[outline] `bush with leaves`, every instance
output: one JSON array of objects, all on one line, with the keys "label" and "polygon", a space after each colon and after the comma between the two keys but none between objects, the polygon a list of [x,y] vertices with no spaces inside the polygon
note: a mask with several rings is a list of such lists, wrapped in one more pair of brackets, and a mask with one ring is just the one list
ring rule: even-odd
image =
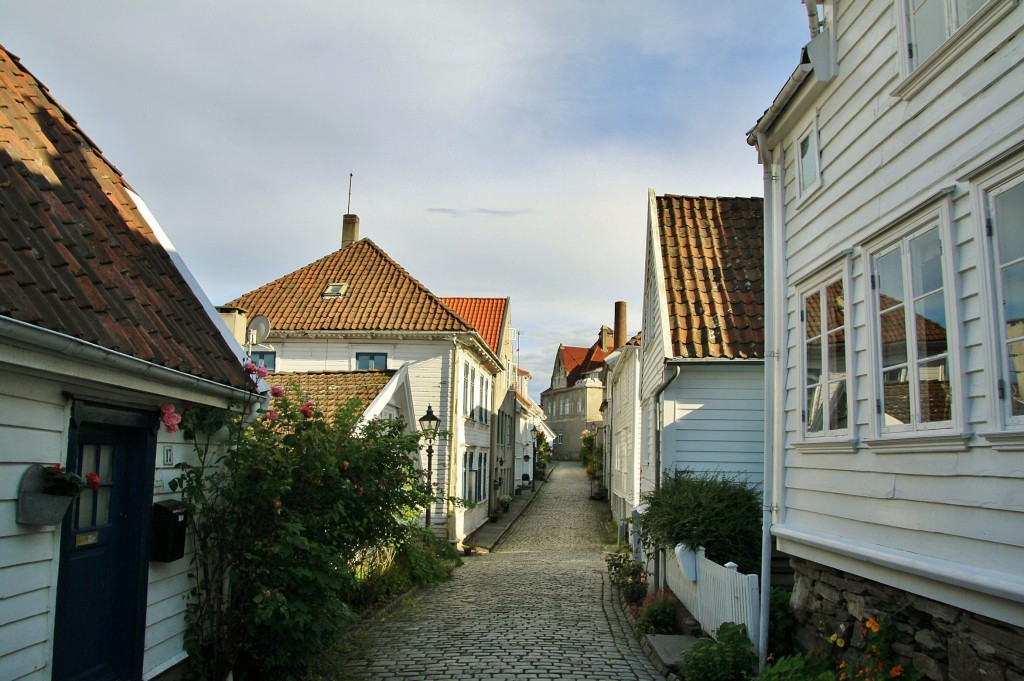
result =
[{"label": "bush with leaves", "polygon": [[651,594],[646,598],[635,621],[635,628],[638,635],[651,634],[672,634],[676,628],[676,604],[663,590],[659,590],[656,594]]},{"label": "bush with leaves", "polygon": [[636,605],[642,602],[647,594],[647,573],[643,566],[637,563],[629,553],[615,553],[606,556],[606,563],[611,584],[616,587],[623,598],[628,604]]},{"label": "bush with leaves", "polygon": [[723,623],[716,633],[717,639],[707,638],[699,639],[683,652],[678,668],[685,681],[740,681],[750,676],[755,659],[753,647],[747,635],[745,625],[732,623]]},{"label": "bush with leaves", "polygon": [[805,654],[784,656],[772,661],[757,678],[761,681],[834,681],[835,677],[828,667],[828,663],[823,659],[810,653]]},{"label": "bush with leaves", "polygon": [[[240,420],[209,409],[192,407],[182,413],[185,436],[195,442],[199,463],[179,464],[183,474],[173,483],[192,510],[197,583],[188,613],[187,646],[195,678],[221,679],[232,669],[236,679],[295,678],[321,647],[330,643],[353,615],[351,602],[361,583],[357,568],[362,554],[384,548],[397,549],[410,541],[413,521],[431,497],[417,469],[418,436],[396,420],[375,420],[362,424],[354,403],[327,418],[296,394],[280,397],[247,428]],[[233,452],[220,457],[210,445],[212,434],[226,426],[232,434]]]},{"label": "bush with leaves", "polygon": [[580,453],[581,459],[590,479],[597,479],[601,477],[603,469],[603,463],[601,459],[601,452],[598,446],[595,430],[584,430],[580,437],[581,443]]},{"label": "bush with leaves", "polygon": [[737,563],[740,571],[748,574],[759,573],[761,537],[761,493],[753,484],[719,474],[698,474],[686,468],[666,476],[659,488],[643,495],[646,510],[640,514],[639,525],[641,540],[650,549],[672,549],[680,542],[694,550],[703,545],[708,559],[724,564],[730,561]]}]

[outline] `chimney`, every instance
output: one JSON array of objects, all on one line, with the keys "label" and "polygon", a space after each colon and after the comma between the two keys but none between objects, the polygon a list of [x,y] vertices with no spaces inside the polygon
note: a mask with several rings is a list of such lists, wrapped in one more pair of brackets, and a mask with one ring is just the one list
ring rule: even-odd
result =
[{"label": "chimney", "polygon": [[359,219],[357,215],[353,214],[345,214],[343,217],[343,227],[341,248],[344,248],[358,240],[359,240]]},{"label": "chimney", "polygon": [[614,348],[617,349],[623,347],[627,340],[627,324],[626,301],[618,301],[615,303],[614,322]]},{"label": "chimney", "polygon": [[599,335],[599,347],[604,352],[609,353],[615,349],[613,345],[613,331],[606,326],[602,326]]}]

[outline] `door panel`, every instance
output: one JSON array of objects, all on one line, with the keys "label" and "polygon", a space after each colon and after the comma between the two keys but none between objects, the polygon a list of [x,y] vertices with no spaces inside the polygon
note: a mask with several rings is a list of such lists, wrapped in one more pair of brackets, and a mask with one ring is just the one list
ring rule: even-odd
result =
[{"label": "door panel", "polygon": [[54,640],[54,681],[115,681],[140,678],[143,650],[149,525],[155,443],[148,429],[84,423],[72,427],[67,467],[83,476],[94,471],[102,477],[99,489],[82,491],[63,523]]}]

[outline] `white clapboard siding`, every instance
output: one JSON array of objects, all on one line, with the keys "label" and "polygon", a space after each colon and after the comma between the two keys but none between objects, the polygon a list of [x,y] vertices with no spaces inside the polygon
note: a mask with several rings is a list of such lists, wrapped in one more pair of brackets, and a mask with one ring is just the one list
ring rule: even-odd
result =
[{"label": "white clapboard siding", "polygon": [[690,469],[698,473],[719,473],[760,485],[763,481],[764,386],[763,365],[759,362],[737,362],[684,365],[678,378],[665,393],[666,410],[671,416],[671,422],[666,425],[665,447],[662,455],[663,467],[668,470]]},{"label": "white clapboard siding", "polygon": [[[993,355],[1001,353],[991,325],[986,248],[979,187],[973,175],[1003,153],[1006,161],[1021,158],[1019,144],[1024,135],[1024,46],[1020,40],[1024,11],[1016,5],[962,51],[944,72],[936,72],[909,97],[890,94],[902,83],[896,2],[871,0],[857,3],[837,3],[837,76],[832,82],[802,91],[768,132],[769,143],[782,167],[783,225],[777,225],[785,247],[782,358],[785,375],[781,405],[784,427],[783,524],[809,532],[849,538],[897,554],[912,555],[955,572],[976,569],[1019,575],[1024,559],[1024,506],[1020,493],[1024,468],[1016,463],[1017,453],[992,449],[983,434],[1000,430],[1000,401],[993,396]],[[875,452],[863,444],[877,438],[874,388],[876,330],[871,326],[870,251],[898,233],[902,218],[916,210],[948,208],[950,239],[943,244],[949,284],[946,290],[956,314],[950,327],[955,420],[967,443],[965,452]],[[862,444],[844,454],[801,451],[802,429],[800,282],[846,250],[847,262],[837,261],[830,273],[848,264],[847,319],[850,326],[850,439]],[[813,193],[800,198],[796,180],[796,144],[811,123],[817,123],[822,183]],[[941,599],[945,588],[917,580],[913,588]],[[990,606],[980,597],[974,603],[983,609]],[[801,550],[786,540],[787,549]]]}]

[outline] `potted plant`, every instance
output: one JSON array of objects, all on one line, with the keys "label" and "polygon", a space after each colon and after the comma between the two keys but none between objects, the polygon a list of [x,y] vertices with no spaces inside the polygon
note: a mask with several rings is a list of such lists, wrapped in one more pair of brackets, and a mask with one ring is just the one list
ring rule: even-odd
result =
[{"label": "potted plant", "polygon": [[84,477],[68,470],[62,465],[42,466],[38,464],[29,468],[24,475],[20,484],[17,511],[17,522],[24,524],[41,525],[55,525],[60,523],[72,500],[87,487],[93,490],[97,490],[101,482],[99,475],[94,472],[87,473]]},{"label": "potted plant", "polygon": [[500,499],[499,503],[503,512],[508,512],[510,505],[512,501],[512,495],[506,495]]}]

